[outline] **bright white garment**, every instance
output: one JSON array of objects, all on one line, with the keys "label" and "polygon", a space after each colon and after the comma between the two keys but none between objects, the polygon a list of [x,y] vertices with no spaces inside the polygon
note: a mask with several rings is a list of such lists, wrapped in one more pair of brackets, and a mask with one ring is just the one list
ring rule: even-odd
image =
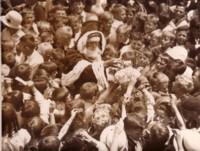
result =
[{"label": "bright white garment", "polygon": [[1,34],[1,38],[2,42],[9,41],[13,40],[15,44],[19,43],[19,39],[26,34],[21,30],[18,30],[15,34],[11,34],[8,28],[5,28],[2,32]]},{"label": "bright white garment", "polygon": [[31,55],[27,57],[27,60],[25,60],[25,63],[29,64],[31,67],[35,67],[35,66],[39,65],[44,62],[44,60],[42,56],[41,56],[35,49]]},{"label": "bright white garment", "polygon": [[200,16],[200,14],[198,10],[196,9],[197,10],[192,10],[187,13],[187,19],[189,22],[194,19],[197,18],[199,18]]},{"label": "bright white garment", "polygon": [[[29,133],[26,129],[21,129],[19,130],[15,133],[14,133],[12,137],[8,137],[8,136],[3,137],[3,142],[9,142],[7,143],[11,145],[10,146],[12,149],[15,148],[15,151],[22,151],[24,148],[26,144],[28,144],[31,139],[31,135]],[[12,147],[13,146],[15,147]]]},{"label": "bright white garment", "polygon": [[40,116],[45,123],[49,124],[49,109],[51,102],[51,100],[47,99],[45,99],[43,95],[37,90],[34,92],[35,99],[37,103],[38,102],[40,109]]}]

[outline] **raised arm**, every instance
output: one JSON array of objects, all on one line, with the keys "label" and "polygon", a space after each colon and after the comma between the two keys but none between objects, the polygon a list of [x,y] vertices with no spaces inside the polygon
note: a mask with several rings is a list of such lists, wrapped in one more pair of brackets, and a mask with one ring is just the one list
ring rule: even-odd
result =
[{"label": "raised arm", "polygon": [[174,110],[175,114],[177,120],[179,125],[179,129],[184,130],[182,129],[186,129],[186,127],[183,119],[176,105],[176,101],[177,99],[175,95],[173,94],[169,95],[171,96],[171,101],[170,101],[172,109]]},{"label": "raised arm", "polygon": [[105,144],[97,140],[88,134],[87,131],[82,131],[80,134],[82,138],[86,140],[86,141],[95,145],[98,149],[98,151],[109,151]]},{"label": "raised arm", "polygon": [[67,121],[62,127],[59,133],[58,138],[60,140],[63,138],[68,131],[68,130],[74,119],[77,113],[77,111],[78,110],[74,109],[71,111],[71,116],[70,117]]}]

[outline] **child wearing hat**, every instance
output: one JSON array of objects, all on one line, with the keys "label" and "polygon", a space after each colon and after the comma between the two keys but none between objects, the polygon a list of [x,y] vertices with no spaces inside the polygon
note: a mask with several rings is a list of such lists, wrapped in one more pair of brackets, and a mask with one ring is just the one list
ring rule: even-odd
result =
[{"label": "child wearing hat", "polygon": [[1,37],[2,41],[3,42],[12,40],[16,43],[14,44],[18,43],[20,38],[24,35],[26,34],[21,30],[22,28],[21,24],[22,22],[22,18],[21,14],[16,11],[12,11],[14,10],[10,11],[6,14],[7,15],[1,16],[1,20],[6,27],[7,28],[3,29]]}]

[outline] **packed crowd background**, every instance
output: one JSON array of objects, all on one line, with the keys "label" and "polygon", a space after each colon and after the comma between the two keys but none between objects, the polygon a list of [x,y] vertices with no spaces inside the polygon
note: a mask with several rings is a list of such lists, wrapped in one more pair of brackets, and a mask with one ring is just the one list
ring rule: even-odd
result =
[{"label": "packed crowd background", "polygon": [[194,0],[70,0],[1,0],[1,7],[1,100],[2,124],[1,145],[3,151],[187,151],[200,151],[200,25],[200,0]]}]

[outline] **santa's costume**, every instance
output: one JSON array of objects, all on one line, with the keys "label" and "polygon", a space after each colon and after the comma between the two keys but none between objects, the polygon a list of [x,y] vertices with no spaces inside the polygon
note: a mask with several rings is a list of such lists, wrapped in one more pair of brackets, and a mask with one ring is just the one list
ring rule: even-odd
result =
[{"label": "santa's costume", "polygon": [[[79,88],[86,82],[93,82],[97,83],[100,87],[105,88],[108,86],[108,85],[105,73],[103,62],[101,59],[101,55],[103,52],[105,48],[106,42],[104,35],[99,31],[98,30],[98,22],[92,21],[85,23],[85,25],[82,30],[82,34],[77,42],[76,48],[74,49],[69,50],[66,55],[66,73],[63,73],[61,80],[62,81],[62,85],[68,87],[71,92],[73,95],[77,94],[79,92]],[[97,55],[96,59],[92,61],[87,58],[86,59],[87,53],[87,49],[85,49],[86,44],[89,36],[95,36],[100,37],[100,50],[101,50]]]}]

